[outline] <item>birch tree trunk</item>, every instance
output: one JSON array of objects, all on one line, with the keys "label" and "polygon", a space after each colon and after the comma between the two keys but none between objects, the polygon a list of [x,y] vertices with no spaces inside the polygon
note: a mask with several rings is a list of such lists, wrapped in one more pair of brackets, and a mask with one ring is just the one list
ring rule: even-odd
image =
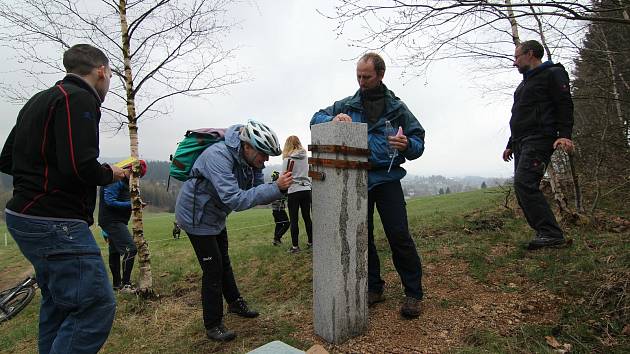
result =
[{"label": "birch tree trunk", "polygon": [[[138,261],[139,269],[139,277],[137,287],[139,293],[143,295],[153,295],[152,275],[149,249],[143,233],[143,217],[142,202],[140,194],[140,169],[139,164],[136,160],[133,165],[130,181],[130,190],[132,209],[132,229],[134,241],[138,250],[136,257]],[[135,95],[131,64],[130,51],[130,43],[129,30],[126,13],[127,5],[127,0],[119,0],[119,6],[120,20],[122,39],[122,45],[124,68],[125,86],[127,106],[127,113],[130,142],[130,150],[131,156],[138,159],[139,155],[138,146],[138,131],[135,102]]]},{"label": "birch tree trunk", "polygon": [[507,5],[508,19],[510,23],[513,43],[517,46],[520,45],[520,39],[518,30],[518,26],[517,22],[515,18],[513,9],[511,5],[511,0],[505,0],[505,4]]}]

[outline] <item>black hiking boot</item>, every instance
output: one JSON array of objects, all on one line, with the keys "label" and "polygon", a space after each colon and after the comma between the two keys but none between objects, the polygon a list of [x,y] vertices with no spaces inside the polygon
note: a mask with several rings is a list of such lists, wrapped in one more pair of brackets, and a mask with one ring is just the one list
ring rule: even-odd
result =
[{"label": "black hiking boot", "polygon": [[236,333],[232,331],[227,329],[223,324],[219,324],[221,325],[208,329],[207,328],[206,334],[208,338],[217,341],[225,342],[230,341],[236,338]]},{"label": "black hiking boot", "polygon": [[385,296],[381,293],[372,292],[368,292],[368,307],[371,307],[377,303],[384,302],[385,300]]},{"label": "black hiking boot", "polygon": [[242,297],[229,304],[228,308],[228,312],[237,314],[242,317],[249,318],[256,318],[259,314],[258,312],[249,308],[245,300]]},{"label": "black hiking boot", "polygon": [[566,242],[565,238],[561,237],[560,237],[537,236],[527,244],[527,250],[535,250],[546,247],[556,247],[564,245]]},{"label": "black hiking boot", "polygon": [[421,300],[412,297],[406,296],[401,307],[400,312],[403,317],[407,319],[413,319],[419,317],[421,313]]}]

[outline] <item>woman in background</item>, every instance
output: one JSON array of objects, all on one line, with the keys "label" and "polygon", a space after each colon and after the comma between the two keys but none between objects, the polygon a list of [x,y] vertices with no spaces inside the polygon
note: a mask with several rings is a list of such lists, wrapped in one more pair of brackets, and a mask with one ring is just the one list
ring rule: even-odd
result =
[{"label": "woman in background", "polygon": [[282,155],[283,157],[283,172],[291,169],[293,177],[293,182],[288,190],[288,205],[292,242],[292,246],[289,250],[290,253],[296,253],[300,251],[298,243],[299,230],[298,219],[298,210],[301,209],[302,218],[303,218],[308,238],[307,248],[312,247],[312,223],[310,215],[311,203],[311,181],[308,175],[308,161],[306,152],[297,136],[289,136],[285,143]]}]

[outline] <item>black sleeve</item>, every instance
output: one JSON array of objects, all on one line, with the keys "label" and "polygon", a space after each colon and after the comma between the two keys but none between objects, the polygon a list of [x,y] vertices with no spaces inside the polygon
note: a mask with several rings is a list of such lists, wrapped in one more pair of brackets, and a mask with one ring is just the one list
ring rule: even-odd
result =
[{"label": "black sleeve", "polygon": [[12,175],[12,163],[13,145],[15,133],[15,127],[13,127],[5,143],[0,156],[0,171],[8,175]]},{"label": "black sleeve", "polygon": [[573,124],[574,120],[573,113],[573,104],[570,89],[569,78],[566,70],[562,67],[553,67],[551,71],[549,86],[550,93],[555,106],[556,129],[558,133],[558,137],[563,138],[571,139]]},{"label": "black sleeve", "polygon": [[56,153],[60,171],[76,178],[88,185],[106,185],[113,182],[113,174],[109,166],[100,164],[97,160],[99,155],[98,136],[99,114],[97,104],[93,95],[85,91],[76,92],[69,94],[64,91],[65,99],[60,101],[61,106],[57,106],[55,119]]}]

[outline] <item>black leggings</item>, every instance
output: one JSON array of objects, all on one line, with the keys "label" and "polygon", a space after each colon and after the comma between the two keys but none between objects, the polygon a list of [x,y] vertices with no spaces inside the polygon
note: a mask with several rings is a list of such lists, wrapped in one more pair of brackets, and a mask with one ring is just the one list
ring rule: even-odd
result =
[{"label": "black leggings", "polygon": [[291,230],[292,245],[297,248],[298,244],[299,228],[298,220],[298,209],[301,209],[302,217],[304,221],[308,238],[308,243],[312,244],[312,223],[310,215],[311,203],[311,190],[305,190],[288,194],[288,205]]},{"label": "black leggings", "polygon": [[190,240],[202,269],[202,282],[201,291],[204,325],[207,330],[222,323],[223,315],[223,297],[229,304],[240,297],[231,265],[228,252],[228,240],[227,231],[224,229],[219,235],[198,235],[188,234]]}]

